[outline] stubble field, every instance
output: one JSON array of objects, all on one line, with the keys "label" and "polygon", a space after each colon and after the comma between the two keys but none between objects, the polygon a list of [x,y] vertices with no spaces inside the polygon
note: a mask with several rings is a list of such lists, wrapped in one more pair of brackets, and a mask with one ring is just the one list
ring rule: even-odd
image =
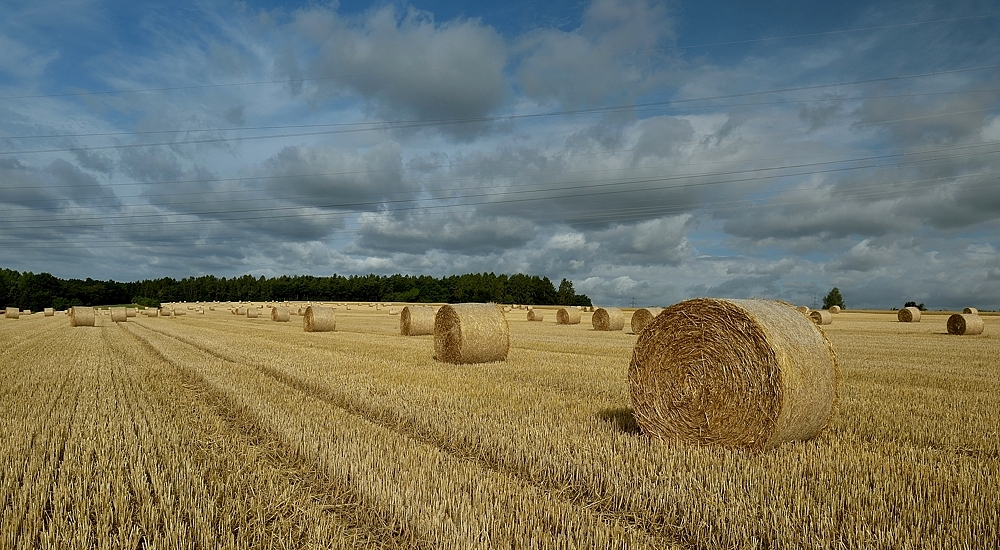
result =
[{"label": "stubble field", "polygon": [[542,322],[527,322],[521,309],[508,313],[512,346],[506,363],[454,365],[433,361],[433,336],[400,337],[398,317],[366,307],[337,310],[337,333],[303,333],[300,316],[286,323],[236,317],[223,308],[176,318],[135,317],[116,325],[104,314],[94,327],[70,327],[68,317],[34,315],[0,322],[0,547],[23,548],[994,548],[1000,541],[1000,440],[1000,317],[986,316],[983,336],[948,336],[943,315],[925,315],[920,323],[902,324],[890,313],[840,313],[825,330],[838,354],[841,376],[837,414],[820,437],[762,452],[674,446],[650,442],[638,432],[631,414],[626,374],[636,336],[625,332],[594,332],[587,312],[580,325],[556,326],[554,308]]}]

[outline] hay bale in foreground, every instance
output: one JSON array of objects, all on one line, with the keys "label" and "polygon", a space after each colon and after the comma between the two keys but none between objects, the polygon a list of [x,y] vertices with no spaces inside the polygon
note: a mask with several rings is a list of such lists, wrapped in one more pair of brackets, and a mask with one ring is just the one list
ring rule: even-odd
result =
[{"label": "hay bale in foreground", "polygon": [[336,330],[336,323],[335,310],[330,307],[308,306],[305,311],[303,317],[303,328],[305,332],[330,332]]},{"label": "hay bale in foreground", "polygon": [[125,308],[126,312],[126,317],[136,317],[137,315],[137,309],[135,308]]},{"label": "hay bale in foreground", "polygon": [[126,308],[122,307],[111,307],[110,312],[111,320],[116,323],[123,322],[127,322],[127,315]]},{"label": "hay bale in foreground", "polygon": [[74,306],[71,311],[70,319],[70,323],[72,327],[85,326],[95,326],[96,315],[93,307]]},{"label": "hay bale in foreground", "polygon": [[642,308],[636,310],[632,315],[630,322],[631,330],[633,334],[639,334],[658,313],[663,310],[656,308]]},{"label": "hay bale in foreground", "polygon": [[444,305],[436,313],[434,325],[434,358],[440,361],[457,364],[480,363],[506,360],[510,344],[509,327],[505,316],[500,308],[492,304],[474,303]]},{"label": "hay bale in foreground", "polygon": [[832,313],[827,310],[816,310],[809,313],[810,317],[815,324],[820,325],[828,325],[832,324]]},{"label": "hay bale in foreground", "polygon": [[277,322],[288,322],[290,318],[290,310],[286,307],[276,307],[271,308],[270,316],[272,321]]},{"label": "hay bale in foreground", "polygon": [[544,313],[533,309],[529,309],[526,316],[527,321],[544,321]]},{"label": "hay bale in foreground", "polygon": [[842,311],[841,310],[840,306],[836,305],[832,305],[828,310],[831,314],[838,314]]},{"label": "hay bale in foreground", "polygon": [[978,335],[983,333],[985,325],[983,320],[978,314],[966,313],[961,314],[954,314],[950,316],[947,321],[947,330],[949,334],[958,335]]},{"label": "hay bale in foreground", "polygon": [[758,300],[693,299],[671,306],[654,318],[641,333],[634,348],[628,378],[637,423],[644,433],[659,440],[698,444],[767,449],[785,442],[813,438],[827,425],[833,413],[837,393],[838,371],[834,350],[821,330],[804,316],[781,302]]},{"label": "hay bale in foreground", "polygon": [[44,308],[43,311],[43,315],[47,317],[52,316],[54,316],[55,312],[53,308]]},{"label": "hay bale in foreground", "polygon": [[407,306],[402,309],[400,316],[400,335],[407,336],[430,335],[434,333],[435,316],[435,312],[431,307],[417,306]]},{"label": "hay bale in foreground", "polygon": [[568,325],[579,324],[581,321],[581,314],[579,309],[573,308],[560,308],[556,314],[556,322],[560,325]]},{"label": "hay bale in foreground", "polygon": [[593,329],[597,331],[618,331],[623,329],[624,325],[624,313],[618,308],[598,308],[595,312],[592,318]]},{"label": "hay bale in foreground", "polygon": [[20,316],[20,309],[16,307],[6,307],[5,312],[5,318],[10,319],[18,319]]},{"label": "hay bale in foreground", "polygon": [[979,313],[977,308],[967,307],[963,309],[962,313],[965,314],[971,314],[978,315]]},{"label": "hay bale in foreground", "polygon": [[900,309],[897,314],[897,318],[899,322],[920,322],[921,313],[919,309],[911,306]]}]

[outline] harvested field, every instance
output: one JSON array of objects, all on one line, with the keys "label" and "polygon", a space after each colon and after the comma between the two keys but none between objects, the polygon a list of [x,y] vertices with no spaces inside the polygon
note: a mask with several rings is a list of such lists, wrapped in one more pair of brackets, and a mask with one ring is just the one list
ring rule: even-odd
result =
[{"label": "harvested field", "polygon": [[842,312],[824,331],[836,350],[841,376],[836,414],[818,437],[759,451],[651,444],[636,428],[626,377],[636,337],[623,331],[591,331],[587,312],[580,326],[527,322],[522,309],[506,314],[511,345],[505,362],[459,365],[434,360],[432,339],[400,336],[399,319],[367,307],[337,312],[337,332],[307,333],[293,323],[249,322],[222,309],[168,320],[139,316],[120,324],[100,315],[93,328],[70,328],[66,318],[37,316],[30,322],[0,322],[0,519],[3,547],[452,548],[484,547],[687,548],[993,548],[1000,542],[1000,518],[993,497],[1000,489],[1000,449],[995,412],[1000,406],[1000,316],[983,315],[984,333],[959,338],[946,334],[947,315],[925,312],[921,323],[898,323],[895,313]]}]

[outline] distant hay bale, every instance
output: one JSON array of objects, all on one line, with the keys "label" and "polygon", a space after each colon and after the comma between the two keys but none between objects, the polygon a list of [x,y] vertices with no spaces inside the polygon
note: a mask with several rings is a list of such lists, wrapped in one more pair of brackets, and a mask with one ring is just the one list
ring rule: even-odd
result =
[{"label": "distant hay bale", "polygon": [[620,308],[598,308],[595,312],[592,318],[592,324],[595,331],[619,331],[623,329],[624,325],[624,315]]},{"label": "distant hay bale", "polygon": [[20,309],[16,307],[6,307],[5,312],[5,318],[10,319],[18,319],[20,316]]},{"label": "distant hay bale", "polygon": [[44,308],[43,312],[44,316],[48,317],[50,316],[54,316],[54,312],[55,313],[53,308]]},{"label": "distant hay bale", "polygon": [[963,309],[962,313],[965,314],[971,314],[978,315],[979,313],[977,308],[967,307]]},{"label": "distant hay bale", "polygon": [[135,308],[125,308],[126,310],[126,317],[136,317],[137,315],[137,309]]},{"label": "distant hay bale", "polygon": [[434,341],[435,359],[454,364],[482,363],[505,360],[509,351],[510,341],[509,327],[505,316],[500,308],[492,304],[473,303],[443,305],[436,313],[434,325]]},{"label": "distant hay bale", "polygon": [[186,311],[182,310],[173,310],[173,316],[177,317],[186,315],[187,313]]},{"label": "distant hay bale", "polygon": [[829,312],[832,314],[838,314],[842,311],[841,310],[840,306],[836,305],[832,305],[831,307],[830,305]]},{"label": "distant hay bale", "polygon": [[111,307],[110,312],[111,320],[116,323],[123,322],[127,322],[127,315],[126,308],[122,307]]},{"label": "distant hay bale", "polygon": [[247,310],[248,309],[244,307],[240,307],[238,308],[237,308],[235,313],[239,316],[243,316],[246,315]]},{"label": "distant hay bale", "polygon": [[75,327],[82,326],[95,326],[96,315],[93,307],[74,306],[71,311],[70,322],[71,326]]},{"label": "distant hay bale", "polygon": [[209,306],[209,311],[215,311],[215,307],[213,306]]},{"label": "distant hay bale", "polygon": [[277,322],[288,322],[290,318],[290,310],[286,307],[276,307],[271,308],[270,316],[272,321]]},{"label": "distant hay bale", "polygon": [[633,334],[639,334],[647,325],[661,310],[658,308],[642,308],[636,310],[632,315],[630,322],[631,330]]},{"label": "distant hay bale", "polygon": [[532,305],[528,305],[527,307],[526,305],[526,309],[529,311],[531,311],[533,310],[533,306]]},{"label": "distant hay bale", "polygon": [[958,335],[978,335],[983,333],[985,325],[983,320],[978,314],[968,313],[950,315],[947,321],[947,329],[949,334]]},{"label": "distant hay bale", "polygon": [[390,308],[389,313],[389,315],[398,315],[399,313],[399,311],[398,310],[394,308]]},{"label": "distant hay bale", "polygon": [[918,308],[910,306],[900,309],[897,314],[897,318],[899,322],[919,322],[921,317],[921,312]]},{"label": "distant hay bale", "polygon": [[351,310],[351,306],[347,305],[346,307],[345,305],[345,310],[349,311]]},{"label": "distant hay bale", "polygon": [[251,307],[246,309],[246,317],[250,319],[257,318],[260,316],[260,309],[256,307]]},{"label": "distant hay bale", "polygon": [[169,308],[161,307],[159,310],[159,316],[162,317],[168,317],[172,316],[174,312],[173,310]]},{"label": "distant hay bale", "polygon": [[544,313],[530,308],[527,312],[527,321],[544,321]]},{"label": "distant hay bale", "polygon": [[829,422],[836,402],[838,371],[835,352],[820,328],[787,305],[776,301],[695,299],[670,306],[653,319],[641,333],[634,348],[628,376],[635,418],[643,433],[660,440],[707,445],[768,449],[784,442],[814,438]]},{"label": "distant hay bale", "polygon": [[25,309],[27,310],[23,310],[22,313],[23,315],[30,316],[32,313],[33,312],[29,309]]},{"label": "distant hay bale", "polygon": [[815,324],[820,325],[828,325],[832,324],[832,313],[827,310],[816,310],[809,313],[810,317]]},{"label": "distant hay bale", "polygon": [[336,330],[336,319],[334,309],[329,307],[312,306],[308,306],[305,311],[303,318],[303,328],[305,332],[330,332]]},{"label": "distant hay bale", "polygon": [[158,309],[156,308],[147,308],[144,310],[147,317],[157,317],[158,315]]},{"label": "distant hay bale", "polygon": [[435,315],[434,308],[421,306],[407,306],[402,309],[400,316],[400,335],[407,336],[430,335],[434,333]]},{"label": "distant hay bale", "polygon": [[810,312],[810,308],[807,306],[799,306],[795,309],[801,313],[808,315]]},{"label": "distant hay bale", "polygon": [[560,308],[556,313],[556,323],[560,325],[568,325],[579,324],[581,321],[581,314],[578,308]]}]

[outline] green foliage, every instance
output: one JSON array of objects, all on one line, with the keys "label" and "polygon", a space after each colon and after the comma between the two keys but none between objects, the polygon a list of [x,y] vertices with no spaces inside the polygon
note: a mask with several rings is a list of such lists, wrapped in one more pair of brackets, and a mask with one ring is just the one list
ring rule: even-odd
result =
[{"label": "green foliage", "polygon": [[841,293],[837,287],[833,287],[831,291],[823,299],[823,309],[828,309],[833,306],[837,306],[842,309],[846,309]]},{"label": "green foliage", "polygon": [[904,304],[904,308],[907,307],[915,307],[919,310],[922,311],[926,311],[925,303],[921,303],[917,304],[917,303],[913,301],[909,301]]}]

